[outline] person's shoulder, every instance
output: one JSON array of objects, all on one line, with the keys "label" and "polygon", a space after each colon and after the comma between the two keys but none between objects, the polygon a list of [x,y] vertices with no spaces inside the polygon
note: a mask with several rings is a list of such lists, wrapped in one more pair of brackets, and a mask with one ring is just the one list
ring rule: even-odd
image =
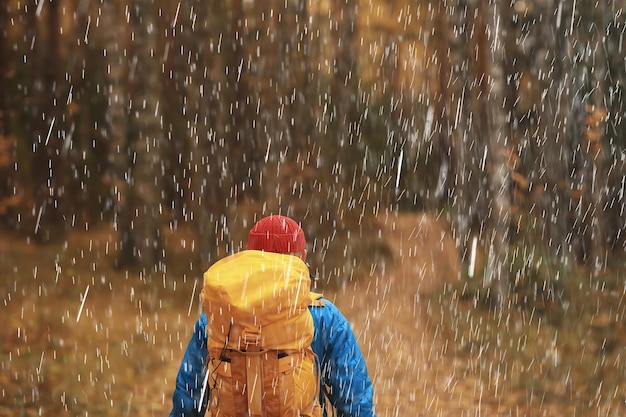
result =
[{"label": "person's shoulder", "polygon": [[204,332],[206,331],[206,327],[208,324],[208,320],[206,315],[203,311],[200,316],[198,318],[195,324],[195,327],[196,331]]},{"label": "person's shoulder", "polygon": [[320,294],[315,294],[318,296],[315,300],[316,302],[312,303],[309,309],[314,316],[318,315],[321,316],[331,318],[343,318],[343,315],[337,307],[329,300]]},{"label": "person's shoulder", "polygon": [[311,291],[310,294],[311,300],[310,307],[325,307],[330,306],[334,307],[334,305],[326,298],[325,298],[323,294]]}]

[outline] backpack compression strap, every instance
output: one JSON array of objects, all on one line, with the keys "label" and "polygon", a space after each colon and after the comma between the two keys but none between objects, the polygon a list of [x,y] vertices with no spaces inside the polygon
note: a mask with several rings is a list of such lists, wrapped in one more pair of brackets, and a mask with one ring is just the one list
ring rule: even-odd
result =
[{"label": "backpack compression strap", "polygon": [[263,417],[262,391],[262,379],[263,371],[262,373],[261,354],[265,352],[258,352],[250,353],[250,352],[245,356],[246,364],[246,371],[248,402],[248,408],[250,417]]},{"label": "backpack compression strap", "polygon": [[321,307],[325,306],[325,304],[323,300],[322,299],[323,295],[318,293],[312,292],[310,292],[311,300],[310,306]]}]

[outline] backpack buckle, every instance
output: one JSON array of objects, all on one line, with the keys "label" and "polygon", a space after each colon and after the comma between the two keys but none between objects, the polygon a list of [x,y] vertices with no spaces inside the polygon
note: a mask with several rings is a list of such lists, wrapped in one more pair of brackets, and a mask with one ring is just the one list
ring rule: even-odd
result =
[{"label": "backpack buckle", "polygon": [[251,346],[256,346],[256,347],[260,346],[261,340],[261,335],[260,331],[252,332],[245,330],[244,330],[241,335],[241,340],[246,350]]}]

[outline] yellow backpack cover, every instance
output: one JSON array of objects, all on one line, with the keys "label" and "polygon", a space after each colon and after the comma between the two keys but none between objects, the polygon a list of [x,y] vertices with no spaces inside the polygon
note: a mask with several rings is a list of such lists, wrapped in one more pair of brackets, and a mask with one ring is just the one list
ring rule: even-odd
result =
[{"label": "yellow backpack cover", "polygon": [[208,407],[209,415],[215,417],[279,417],[322,416],[319,401],[319,369],[311,345],[314,329],[312,317],[308,308],[319,296],[310,292],[310,277],[307,265],[296,256],[251,250],[246,250],[217,262],[204,273],[204,286],[202,292],[203,309],[208,319]]}]

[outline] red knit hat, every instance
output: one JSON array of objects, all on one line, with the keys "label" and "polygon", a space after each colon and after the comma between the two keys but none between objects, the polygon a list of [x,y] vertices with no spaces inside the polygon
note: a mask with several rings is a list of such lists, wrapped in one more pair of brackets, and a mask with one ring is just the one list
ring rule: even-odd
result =
[{"label": "red knit hat", "polygon": [[303,230],[295,221],[288,217],[277,215],[273,215],[264,218],[257,222],[250,231],[248,236],[247,249],[252,250],[262,250],[267,252],[282,253],[302,252],[306,247],[306,242]]}]

